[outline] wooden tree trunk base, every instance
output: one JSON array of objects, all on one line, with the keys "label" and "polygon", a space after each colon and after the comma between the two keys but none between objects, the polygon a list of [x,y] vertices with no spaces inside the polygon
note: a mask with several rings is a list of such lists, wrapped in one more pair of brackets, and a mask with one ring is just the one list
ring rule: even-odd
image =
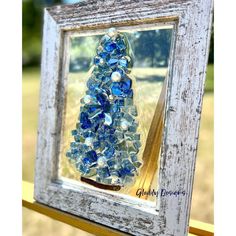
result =
[{"label": "wooden tree trunk base", "polygon": [[119,191],[121,188],[121,186],[117,185],[108,185],[99,183],[91,179],[86,178],[81,176],[80,180],[81,178],[81,182],[82,181],[89,184],[101,189],[116,191]]}]

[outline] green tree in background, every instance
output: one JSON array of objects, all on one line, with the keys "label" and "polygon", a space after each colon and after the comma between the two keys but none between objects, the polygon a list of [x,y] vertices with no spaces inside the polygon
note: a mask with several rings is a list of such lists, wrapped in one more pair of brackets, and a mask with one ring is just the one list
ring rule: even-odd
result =
[{"label": "green tree in background", "polygon": [[39,66],[40,64],[41,50],[42,32],[42,28],[43,18],[42,20],[43,12],[43,8],[47,6],[50,6],[54,4],[58,4],[62,1],[48,0],[23,0],[22,7],[22,14],[23,42],[23,56],[22,60],[23,66]]}]

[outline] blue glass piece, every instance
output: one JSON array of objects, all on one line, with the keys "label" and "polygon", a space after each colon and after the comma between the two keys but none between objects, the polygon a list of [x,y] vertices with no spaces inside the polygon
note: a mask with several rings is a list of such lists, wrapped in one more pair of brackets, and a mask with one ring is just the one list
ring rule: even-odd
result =
[{"label": "blue glass piece", "polygon": [[117,104],[113,104],[111,108],[111,111],[114,113],[119,112],[119,106]]},{"label": "blue glass piece", "polygon": [[105,118],[105,116],[104,112],[101,112],[98,116],[99,119],[101,119]]},{"label": "blue glass piece", "polygon": [[79,146],[79,143],[77,142],[71,142],[70,145],[71,148],[75,148]]},{"label": "blue glass piece", "polygon": [[[103,82],[106,83],[110,81],[111,80],[110,76],[104,76],[102,79]],[[104,87],[103,88],[104,90]],[[109,90],[108,89],[108,91],[109,91]]]},{"label": "blue glass piece", "polygon": [[115,144],[118,140],[116,136],[114,135],[110,135],[109,138],[109,142],[113,144]]},{"label": "blue glass piece", "polygon": [[67,157],[71,157],[71,152],[69,151],[67,151],[66,154]]},{"label": "blue glass piece", "polygon": [[134,120],[132,116],[127,113],[124,114],[124,119],[128,121],[130,123],[132,123]]},{"label": "blue glass piece", "polygon": [[129,67],[128,66],[128,61],[125,59],[120,59],[119,61],[119,65],[125,68]]},{"label": "blue glass piece", "polygon": [[129,79],[127,79],[123,81],[122,80],[121,85],[122,89],[124,93],[127,93],[130,89],[132,85],[132,81]]},{"label": "blue glass piece", "polygon": [[71,132],[72,136],[74,136],[78,134],[78,131],[76,130],[72,130]]},{"label": "blue glass piece", "polygon": [[137,162],[138,160],[137,155],[131,155],[131,161],[133,162]]},{"label": "blue glass piece", "polygon": [[124,136],[123,132],[116,130],[115,133],[116,137],[120,140],[121,140],[125,137]]},{"label": "blue glass piece", "polygon": [[113,82],[111,88],[112,94],[116,96],[121,96],[123,93],[119,82]]},{"label": "blue glass piece", "polygon": [[101,94],[97,94],[96,97],[101,106],[104,111],[104,112],[108,112],[110,108],[110,103],[107,99],[105,95]]},{"label": "blue glass piece", "polygon": [[99,88],[100,82],[96,80],[92,79],[90,79],[87,81],[87,85],[88,89],[94,92],[95,91]]},{"label": "blue glass piece", "polygon": [[81,128],[84,129],[91,128],[92,126],[92,124],[88,117],[88,114],[84,112],[81,112],[80,116]]},{"label": "blue glass piece", "polygon": [[109,159],[110,158],[114,155],[115,151],[116,150],[112,147],[110,147],[106,149],[104,153],[105,157]]},{"label": "blue glass piece", "polygon": [[100,182],[101,184],[101,179],[98,175],[96,178],[96,182]]},{"label": "blue glass piece", "polygon": [[99,141],[95,141],[94,143],[93,141],[93,145],[94,149],[98,149],[100,146],[100,142]]},{"label": "blue glass piece", "polygon": [[88,131],[83,132],[83,137],[86,138],[90,137],[94,137],[95,135],[92,131],[88,130]]},{"label": "blue glass piece", "polygon": [[97,174],[100,176],[98,177],[105,178],[106,178],[110,176],[110,173],[108,167],[103,167],[105,168],[101,168],[97,169]]},{"label": "blue glass piece", "polygon": [[82,161],[84,164],[90,165],[95,162],[97,161],[97,155],[95,151],[93,150],[89,151],[85,154],[85,156]]},{"label": "blue glass piece", "polygon": [[120,39],[118,40],[116,41],[118,42],[116,42],[119,49],[122,50],[126,49],[126,46],[124,40]]},{"label": "blue glass piece", "polygon": [[98,117],[102,112],[103,114],[103,110],[100,108],[97,109],[93,112],[89,114],[89,119],[93,119]]},{"label": "blue glass piece", "polygon": [[80,135],[76,135],[75,134],[74,139],[76,142],[80,142],[81,140],[81,136]]},{"label": "blue glass piece", "polygon": [[99,127],[99,124],[97,124],[96,126],[95,124],[94,131],[96,133]]},{"label": "blue glass piece", "polygon": [[120,170],[119,168],[119,172],[118,170],[120,177],[123,177],[131,173],[130,172],[128,169],[122,168]]},{"label": "blue glass piece", "polygon": [[138,141],[134,142],[134,147],[138,150],[141,146],[141,142],[137,140]]},{"label": "blue glass piece", "polygon": [[116,43],[112,42],[108,42],[104,44],[106,45],[104,47],[107,52],[111,52],[115,49],[116,49],[117,46]]},{"label": "blue glass piece", "polygon": [[101,58],[106,60],[109,56],[109,54],[108,53],[103,51],[104,52],[99,53],[99,55]]},{"label": "blue glass piece", "polygon": [[127,159],[126,159],[122,161],[122,166],[128,173],[128,171],[131,172],[135,171],[136,169],[134,165]]},{"label": "blue glass piece", "polygon": [[124,181],[123,180],[124,184],[129,184],[133,182],[133,178],[129,176],[125,176]]},{"label": "blue glass piece", "polygon": [[124,96],[129,95],[132,91],[131,87],[132,85],[132,81],[130,79],[126,78],[126,79],[120,82],[113,82],[111,88],[111,92],[112,90],[113,95],[120,96]]},{"label": "blue glass piece", "polygon": [[137,116],[138,115],[137,110],[138,109],[134,106],[131,106],[130,109],[130,114],[134,116]]},{"label": "blue glass piece", "polygon": [[116,63],[118,62],[118,59],[114,58],[110,58],[108,61],[109,66],[113,66],[117,64]]},{"label": "blue glass piece", "polygon": [[111,39],[108,35],[104,35],[101,39],[101,43],[104,44],[111,41]]},{"label": "blue glass piece", "polygon": [[83,174],[88,174],[90,172],[90,168],[88,166],[81,164],[77,164],[76,166],[78,170],[79,168],[79,171]]},{"label": "blue glass piece", "polygon": [[112,183],[112,178],[104,178],[103,181],[104,184],[108,184],[108,185]]},{"label": "blue glass piece", "polygon": [[124,99],[117,99],[116,101],[115,99],[115,105],[116,103],[119,107],[124,106]]},{"label": "blue glass piece", "polygon": [[[134,134],[134,139],[136,140],[140,140],[140,134]],[[141,143],[140,144],[141,146]]]},{"label": "blue glass piece", "polygon": [[126,95],[127,93],[127,97],[132,98],[133,98],[133,90],[131,88],[129,91],[127,91]]},{"label": "blue glass piece", "polygon": [[98,109],[100,107],[97,105],[89,105],[88,107],[88,111],[87,109],[88,113],[91,113]]},{"label": "blue glass piece", "polygon": [[[133,99],[129,98],[126,98],[125,101],[125,106],[132,106],[133,104]],[[134,105],[134,107],[135,107],[135,106]]]},{"label": "blue glass piece", "polygon": [[99,64],[100,60],[100,58],[96,56],[95,58],[94,56],[94,64],[97,65]]},{"label": "blue glass piece", "polygon": [[74,154],[78,153],[78,149],[75,148],[71,148],[71,153]]},{"label": "blue glass piece", "polygon": [[113,159],[107,161],[107,165],[110,167],[114,166],[116,163],[117,162]]},{"label": "blue glass piece", "polygon": [[105,125],[104,126],[104,131],[105,133],[114,134],[115,130],[115,129],[109,126]]},{"label": "blue glass piece", "polygon": [[112,170],[110,173],[111,175],[119,177],[122,177],[121,172],[116,170]]}]

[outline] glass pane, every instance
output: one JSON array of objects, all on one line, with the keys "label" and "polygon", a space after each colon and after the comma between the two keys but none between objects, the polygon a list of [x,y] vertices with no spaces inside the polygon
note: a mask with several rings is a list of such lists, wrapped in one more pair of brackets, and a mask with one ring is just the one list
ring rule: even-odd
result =
[{"label": "glass pane", "polygon": [[95,188],[124,194],[152,201],[156,200],[155,194],[149,195],[143,191],[157,191],[157,181],[158,163],[162,133],[163,121],[163,114],[165,99],[165,79],[167,74],[172,34],[172,26],[167,26],[163,28],[157,27],[132,30],[122,29],[117,31],[113,29],[94,35],[74,35],[70,36],[69,57],[69,72],[67,76],[66,101],[63,125],[63,135],[60,153],[60,176],[82,182]]}]

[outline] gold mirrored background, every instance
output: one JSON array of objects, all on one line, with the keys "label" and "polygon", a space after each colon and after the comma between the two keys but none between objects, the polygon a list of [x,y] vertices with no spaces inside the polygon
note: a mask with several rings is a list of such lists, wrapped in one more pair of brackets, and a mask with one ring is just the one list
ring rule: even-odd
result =
[{"label": "gold mirrored background", "polygon": [[[165,80],[168,70],[168,66],[172,35],[173,29],[171,25],[159,28],[157,27],[150,29],[142,29],[134,31],[130,31],[126,30],[125,33],[128,38],[133,54],[133,58],[134,64],[130,76],[133,80],[134,104],[136,105],[138,112],[137,120],[139,124],[137,132],[141,137],[141,147],[138,154],[138,158],[143,162],[139,175],[135,180],[134,184],[121,188],[120,193],[126,194],[131,196],[138,197],[137,192],[140,189],[157,191],[157,178],[158,170],[157,165],[160,153],[160,147],[162,135],[163,121],[163,113],[165,101]],[[90,36],[71,36],[69,44],[69,72],[67,77],[66,100],[63,124],[63,134],[60,151],[59,166],[59,176],[79,181],[81,176],[79,171],[68,160],[66,153],[70,146],[70,142],[74,140],[71,131],[75,128],[80,112],[80,99],[84,96],[87,89],[86,83],[91,73],[92,62],[95,55],[99,40],[102,35],[92,35]],[[157,197],[144,195],[142,198],[150,201],[155,201]]]}]

